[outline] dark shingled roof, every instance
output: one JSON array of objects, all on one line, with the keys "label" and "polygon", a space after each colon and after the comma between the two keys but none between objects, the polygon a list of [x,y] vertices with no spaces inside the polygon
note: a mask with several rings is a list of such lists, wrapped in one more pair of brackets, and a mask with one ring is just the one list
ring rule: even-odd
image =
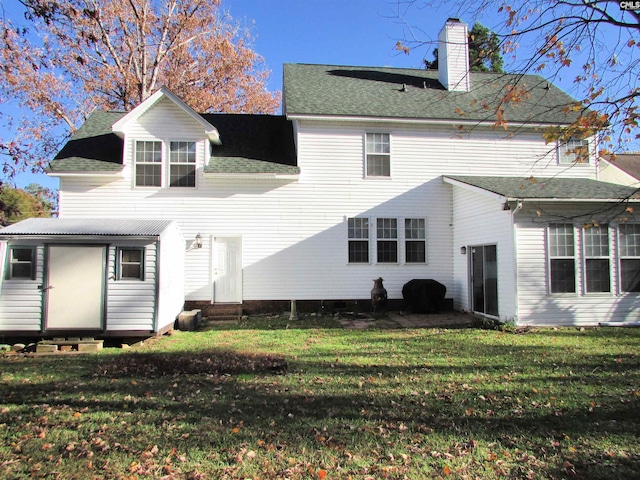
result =
[{"label": "dark shingled roof", "polygon": [[62,149],[50,163],[46,171],[50,173],[75,172],[119,172],[123,167],[122,162],[123,140],[111,131],[111,125],[124,116],[125,112],[101,111],[95,111],[67,142]]},{"label": "dark shingled roof", "polygon": [[453,180],[497,194],[511,199],[552,200],[600,200],[605,201],[638,200],[639,196],[638,189],[617,184],[581,178],[539,177],[526,178],[516,177],[471,176],[447,176],[443,178]]},{"label": "dark shingled roof", "polygon": [[563,113],[563,106],[573,103],[574,99],[538,75],[522,75],[487,73],[471,73],[471,92],[449,92],[438,82],[438,71],[418,69],[297,64],[284,64],[284,110],[287,115],[312,115],[374,117],[460,121],[495,121],[497,101],[506,94],[508,85],[526,88],[527,96],[519,102],[504,105],[504,116],[507,122],[542,124],[570,124],[577,115]]},{"label": "dark shingled roof", "polygon": [[205,173],[220,174],[254,174],[277,174],[292,175],[299,174],[294,139],[292,122],[281,116],[241,114],[202,114],[203,118],[216,127],[219,132],[222,145],[213,145],[209,164],[204,169]]},{"label": "dark shingled roof", "polygon": [[[203,171],[210,173],[278,174],[290,175],[299,174],[295,149],[292,122],[281,116],[233,114],[202,114],[202,117],[218,129],[223,145],[212,147],[211,158]],[[122,170],[123,140],[112,132],[111,126],[127,113],[124,112],[95,111],[69,140],[47,168],[48,173],[67,173],[118,172]]]}]

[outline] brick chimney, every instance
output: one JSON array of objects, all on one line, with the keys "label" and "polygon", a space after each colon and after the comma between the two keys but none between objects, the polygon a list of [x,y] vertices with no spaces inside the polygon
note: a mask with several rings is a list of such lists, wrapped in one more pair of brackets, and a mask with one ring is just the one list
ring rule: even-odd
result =
[{"label": "brick chimney", "polygon": [[438,38],[438,73],[440,82],[448,91],[470,91],[471,88],[469,70],[468,41],[468,28],[466,24],[462,22],[457,18],[449,18],[440,32]]}]

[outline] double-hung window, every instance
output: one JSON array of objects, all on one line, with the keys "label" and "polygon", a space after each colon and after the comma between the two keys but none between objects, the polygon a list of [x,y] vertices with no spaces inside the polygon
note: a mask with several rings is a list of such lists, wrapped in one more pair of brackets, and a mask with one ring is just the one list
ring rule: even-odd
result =
[{"label": "double-hung window", "polygon": [[162,142],[158,141],[136,141],[135,148],[135,186],[143,186],[162,187]]},{"label": "double-hung window", "polygon": [[117,248],[117,280],[144,280],[144,248]]},{"label": "double-hung window", "polygon": [[623,292],[640,292],[640,224],[621,224],[618,229],[619,233],[619,251],[620,273],[620,290]]},{"label": "double-hung window", "polygon": [[35,247],[13,246],[9,248],[9,263],[7,273],[7,278],[12,279],[35,279]]},{"label": "double-hung window", "polygon": [[586,292],[610,292],[610,264],[609,241],[609,230],[607,225],[602,226],[593,226],[583,230],[584,246],[585,277],[586,283]]},{"label": "double-hung window", "polygon": [[575,270],[575,253],[574,228],[572,224],[551,224],[548,229],[550,289],[550,293],[576,293]]},{"label": "double-hung window", "polygon": [[[151,141],[135,141],[135,187],[196,187],[196,141],[169,141],[167,153],[167,144],[157,140]],[[162,178],[166,176],[168,180]]]},{"label": "double-hung window", "polygon": [[366,133],[365,152],[365,171],[367,177],[390,177],[391,160],[390,137],[389,133]]},{"label": "double-hung window", "polygon": [[405,221],[405,259],[406,263],[426,263],[426,236],[425,219],[407,218]]},{"label": "double-hung window", "polygon": [[558,158],[558,164],[589,163],[589,142],[585,139],[571,139],[563,143],[559,143],[557,148]]},{"label": "double-hung window", "polygon": [[398,235],[397,218],[377,218],[377,263],[398,263]]},{"label": "double-hung window", "polygon": [[177,141],[172,141],[170,144],[169,167],[170,171],[169,175],[170,179],[169,183],[170,187],[195,187],[196,167],[196,146],[195,142]]},{"label": "double-hung window", "polygon": [[357,217],[348,219],[348,259],[349,263],[369,263],[369,222],[368,218]]}]

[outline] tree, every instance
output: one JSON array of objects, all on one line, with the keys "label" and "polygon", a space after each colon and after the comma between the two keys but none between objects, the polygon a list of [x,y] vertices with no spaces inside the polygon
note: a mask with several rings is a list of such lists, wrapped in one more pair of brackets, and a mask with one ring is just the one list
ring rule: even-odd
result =
[{"label": "tree", "polygon": [[[39,198],[26,190],[4,186],[0,191],[0,225],[5,226],[28,218],[37,217],[51,217],[53,205],[51,202],[43,197]],[[29,187],[33,191],[38,191],[41,196],[47,189],[32,183]]]},{"label": "tree", "polygon": [[220,11],[218,0],[20,0],[25,9],[25,26],[11,19],[0,19],[0,103],[17,105],[29,115],[18,123],[5,112],[0,113],[6,126],[15,133],[15,137],[0,139],[0,152],[3,157],[3,173],[8,176],[23,168],[39,169],[95,108],[130,110],[164,84],[198,112],[274,113],[279,106],[280,94],[267,91],[265,85],[269,73],[262,64],[262,58],[251,49],[251,37]]},{"label": "tree", "polygon": [[[503,67],[504,63],[501,53],[500,42],[498,36],[480,23],[476,22],[471,30],[468,34],[469,46],[469,63],[471,71],[480,72],[487,72],[504,73]],[[425,68],[429,70],[438,70],[438,50],[436,47],[432,53],[434,57],[433,61],[424,60]]]},{"label": "tree", "polygon": [[[453,0],[452,4],[457,7],[456,15],[478,17],[490,15],[499,20],[492,28],[499,39],[503,55],[508,56],[510,73],[539,73],[550,79],[562,81],[569,77],[572,83],[564,86],[578,101],[574,104],[564,106],[567,112],[577,113],[577,120],[567,127],[548,129],[545,136],[548,141],[566,140],[572,137],[584,138],[600,131],[601,154],[638,147],[640,143],[640,113],[638,102],[640,95],[640,11],[626,10],[637,6],[637,2],[622,2],[606,0],[532,0],[521,5],[505,3],[501,0],[484,0],[469,6],[469,2]],[[516,101],[526,94],[526,85],[520,85],[522,96],[505,91],[504,102]],[[428,2],[409,0],[413,4],[423,5]]]}]

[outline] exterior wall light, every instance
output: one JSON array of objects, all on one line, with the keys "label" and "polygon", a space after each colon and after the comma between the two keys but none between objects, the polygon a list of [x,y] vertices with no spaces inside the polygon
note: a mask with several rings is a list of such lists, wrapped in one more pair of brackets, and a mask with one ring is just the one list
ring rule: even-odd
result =
[{"label": "exterior wall light", "polygon": [[202,237],[200,233],[198,233],[195,238],[196,247],[199,249],[203,247]]},{"label": "exterior wall light", "polygon": [[461,248],[460,246],[460,252],[462,255],[466,255],[467,251],[467,247],[466,246],[462,246]]}]

